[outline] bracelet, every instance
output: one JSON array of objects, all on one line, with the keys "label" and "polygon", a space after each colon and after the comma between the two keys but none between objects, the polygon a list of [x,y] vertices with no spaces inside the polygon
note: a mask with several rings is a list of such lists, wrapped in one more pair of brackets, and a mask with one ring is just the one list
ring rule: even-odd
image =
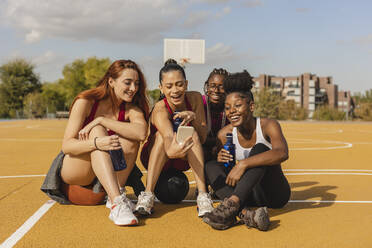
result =
[{"label": "bracelet", "polygon": [[101,151],[102,150],[98,148],[96,142],[96,141],[98,137],[95,137],[94,140],[94,145],[97,150]]}]

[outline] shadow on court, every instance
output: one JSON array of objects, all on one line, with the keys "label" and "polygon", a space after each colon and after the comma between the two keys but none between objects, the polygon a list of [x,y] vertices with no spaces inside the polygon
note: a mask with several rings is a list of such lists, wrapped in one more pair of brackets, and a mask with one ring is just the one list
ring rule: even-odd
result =
[{"label": "shadow on court", "polygon": [[[320,182],[310,181],[306,181],[304,182],[290,183],[291,187],[291,200],[311,200],[311,199],[323,201],[333,201],[336,199],[337,195],[333,193],[329,192],[329,191],[337,188],[337,186],[327,185],[316,185]],[[289,202],[284,208],[278,209],[270,209],[270,216],[272,217],[284,214],[290,212],[299,210],[319,208],[328,207],[334,204],[334,202],[295,202],[293,203]],[[310,187],[302,190],[294,190],[299,187]]]}]

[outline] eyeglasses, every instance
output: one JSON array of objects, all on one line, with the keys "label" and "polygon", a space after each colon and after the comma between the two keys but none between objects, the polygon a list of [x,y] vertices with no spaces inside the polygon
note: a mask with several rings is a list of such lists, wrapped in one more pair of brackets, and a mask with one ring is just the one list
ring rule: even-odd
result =
[{"label": "eyeglasses", "polygon": [[220,91],[224,91],[223,85],[221,84],[222,85],[210,84],[208,86],[209,91],[210,90],[216,91],[218,89]]}]

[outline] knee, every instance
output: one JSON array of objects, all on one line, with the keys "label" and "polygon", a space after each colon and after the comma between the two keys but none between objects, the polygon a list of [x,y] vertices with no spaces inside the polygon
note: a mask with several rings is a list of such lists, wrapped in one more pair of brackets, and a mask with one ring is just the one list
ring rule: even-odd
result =
[{"label": "knee", "polygon": [[217,167],[221,166],[221,163],[217,162],[216,160],[212,160],[212,161],[207,162],[204,167],[205,168],[205,172],[207,173],[211,173],[210,172],[215,170]]},{"label": "knee", "polygon": [[122,139],[121,142],[123,150],[125,154],[130,154],[137,153],[140,145],[139,141],[130,140],[124,139]]},{"label": "knee", "polygon": [[100,136],[104,136],[108,135],[108,133],[105,127],[104,127],[100,125],[96,125],[96,126],[92,128],[89,134],[89,137],[92,138],[93,138],[98,135]]},{"label": "knee", "polygon": [[267,151],[271,149],[265,145],[261,143],[256,143],[258,144],[254,145],[250,153],[250,156],[256,155]]}]

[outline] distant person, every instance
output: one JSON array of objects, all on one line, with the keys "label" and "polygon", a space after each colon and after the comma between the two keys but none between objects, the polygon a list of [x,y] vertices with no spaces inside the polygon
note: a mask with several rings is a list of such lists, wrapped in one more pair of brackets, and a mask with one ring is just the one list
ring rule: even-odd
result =
[{"label": "distant person", "polygon": [[216,144],[217,139],[217,135],[220,129],[229,123],[227,119],[224,111],[225,93],[223,86],[223,80],[227,77],[228,73],[224,68],[217,69],[215,68],[209,75],[207,80],[204,85],[204,89],[205,95],[203,95],[203,101],[207,124],[207,137],[203,147],[205,163],[213,159],[216,152],[213,150]]},{"label": "distant person", "polygon": [[[139,143],[146,139],[149,108],[146,96],[146,82],[143,74],[137,64],[130,60],[117,60],[109,68],[105,75],[98,83],[96,88],[80,92],[73,102],[70,111],[70,115],[65,132],[62,145],[62,151],[53,164],[41,189],[49,194],[52,198],[68,204],[68,196],[58,188],[58,182],[62,179],[64,188],[76,189],[75,185],[88,187],[93,184],[96,177],[102,185],[108,196],[107,205],[110,209],[109,218],[117,225],[134,225],[139,222],[133,214],[134,205],[127,197],[124,189],[127,179],[133,168],[139,149]],[[95,203],[92,199],[87,202],[77,196],[74,200],[76,204],[86,204],[91,205]],[[77,193],[82,192],[77,187]],[[69,191],[72,195],[74,191]]]},{"label": "distant person", "polygon": [[[159,72],[159,87],[164,97],[161,101],[157,102],[154,107],[150,117],[150,135],[147,142],[144,146],[141,155],[141,161],[148,170],[146,190],[139,195],[136,210],[140,215],[149,215],[153,212],[154,200],[155,197],[154,192],[155,186],[162,171],[174,169],[181,171],[188,170],[191,166],[199,193],[197,199],[198,215],[202,216],[213,209],[212,202],[209,195],[206,190],[204,172],[204,162],[202,144],[205,141],[207,133],[202,97],[200,93],[191,91],[187,91],[188,82],[183,68],[170,58]],[[182,125],[192,125],[195,129],[193,136],[188,138],[184,143],[180,144],[176,141],[176,133],[174,132],[173,123],[176,118],[182,118]]]},{"label": "distant person", "polygon": [[[230,74],[224,81],[224,89],[226,93],[225,111],[230,124],[219,131],[218,136],[218,151],[217,161],[211,161],[206,164],[206,175],[217,197],[224,201],[216,208],[202,219],[213,228],[223,230],[235,225],[237,215],[249,227],[254,227],[264,231],[268,230],[270,223],[267,208],[282,208],[288,201],[290,197],[290,186],[282,171],[280,163],[288,159],[288,147],[279,123],[274,119],[253,117],[254,106],[253,95],[251,91],[253,83],[252,78],[248,72]],[[225,167],[225,163],[233,160],[233,155],[221,147],[227,142],[226,134],[232,135],[232,140],[235,145],[236,165]],[[259,207],[255,210],[251,210],[250,207]]]}]

